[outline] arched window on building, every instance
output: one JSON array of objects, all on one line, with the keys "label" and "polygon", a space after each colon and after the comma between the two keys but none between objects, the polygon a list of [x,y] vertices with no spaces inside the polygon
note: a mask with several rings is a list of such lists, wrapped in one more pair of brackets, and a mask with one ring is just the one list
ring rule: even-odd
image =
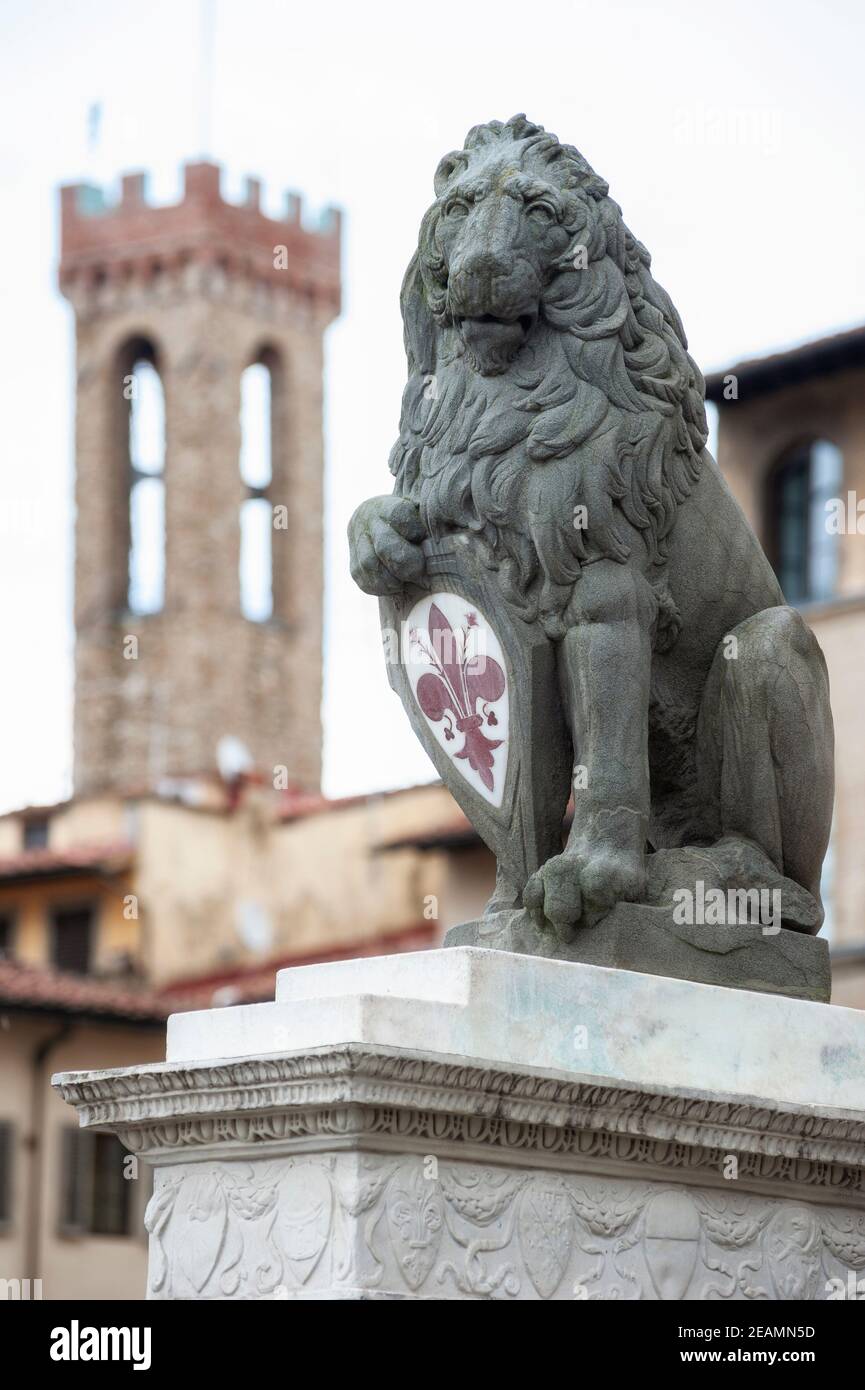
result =
[{"label": "arched window on building", "polygon": [[829,529],[826,502],[840,496],[843,483],[843,458],[836,446],[827,440],[815,440],[795,447],[785,454],[770,474],[768,504],[773,563],[786,600],[793,604],[829,599],[836,593],[839,567],[839,537]]},{"label": "arched window on building", "polygon": [[240,509],[240,554],[239,571],[241,611],[248,620],[266,622],[273,614],[272,556],[273,509],[269,494],[272,477],[272,364],[264,354],[246,369],[241,376],[241,431],[240,470],[246,493]]},{"label": "arched window on building", "polygon": [[142,616],[158,612],[163,608],[165,583],[165,410],[163,389],[155,363],[155,355],[149,345],[143,342],[133,346],[131,370],[123,376],[123,393],[129,405],[129,538],[128,607],[132,613]]}]

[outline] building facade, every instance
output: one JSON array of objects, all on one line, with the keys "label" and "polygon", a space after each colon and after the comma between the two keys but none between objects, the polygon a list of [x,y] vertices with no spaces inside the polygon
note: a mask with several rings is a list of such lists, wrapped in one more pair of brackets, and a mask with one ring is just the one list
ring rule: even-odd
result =
[{"label": "building facade", "polygon": [[817,636],[827,660],[836,740],[836,785],[833,830],[822,883],[828,916],[823,930],[829,939],[833,963],[833,1003],[865,1008],[865,862],[860,849],[865,819],[865,747],[861,717],[865,704],[865,327],[753,361],[736,364],[707,378],[707,399],[718,408],[718,463],[772,561],[788,601],[797,605]]},{"label": "building facade", "polygon": [[146,1274],[146,1246],[143,1217],[151,1186],[147,1167],[132,1162],[112,1136],[86,1137],[70,1119],[68,1108],[50,1087],[50,1076],[58,1069],[131,1065],[164,1057],[165,1006],[138,991],[124,991],[66,973],[7,964],[0,971],[0,1297],[129,1299],[142,1297]]},{"label": "building facade", "polygon": [[110,791],[0,817],[0,1280],[39,1280],[42,1298],[138,1298],[145,1287],[146,1245],[141,1228],[150,1179],[110,1137],[81,1136],[68,1109],[47,1085],[55,1071],[130,1065],[163,1057],[167,1015],[181,1010],[267,1000],[278,968],[332,959],[424,949],[439,944],[446,929],[480,910],[495,881],[492,859],[440,785],[330,803],[316,794],[284,793],[251,779],[233,785],[192,783],[195,804],[157,792],[124,798]]}]

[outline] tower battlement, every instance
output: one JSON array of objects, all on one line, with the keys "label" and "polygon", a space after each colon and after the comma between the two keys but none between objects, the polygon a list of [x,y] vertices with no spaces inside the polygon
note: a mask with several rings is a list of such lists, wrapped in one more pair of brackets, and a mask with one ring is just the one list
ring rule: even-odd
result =
[{"label": "tower battlement", "polygon": [[285,215],[277,220],[261,212],[261,181],[248,177],[243,204],[228,203],[221,194],[221,166],[210,162],[195,162],[184,165],[184,191],[180,203],[157,207],[147,202],[145,174],[137,172],[122,176],[120,201],[111,203],[102,187],[81,183],[65,185],[60,190],[61,224],[60,288],[65,295],[132,282],[149,282],[196,266],[269,287],[289,288],[335,318],[340,308],[341,212],[332,206],[325,210],[318,229],[305,226],[301,196],[292,192],[286,194]]}]

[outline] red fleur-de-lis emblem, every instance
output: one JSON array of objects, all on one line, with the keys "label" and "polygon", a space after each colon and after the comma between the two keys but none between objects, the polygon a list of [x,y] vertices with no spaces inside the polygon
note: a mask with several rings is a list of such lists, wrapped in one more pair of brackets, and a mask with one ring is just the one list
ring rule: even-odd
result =
[{"label": "red fleur-de-lis emblem", "polygon": [[503,696],[506,686],[505,676],[500,663],[489,657],[469,653],[469,629],[478,628],[477,613],[466,613],[466,626],[456,632],[436,603],[429,610],[427,631],[414,626],[409,633],[410,640],[434,668],[419,677],[415,695],[425,716],[433,723],[445,720],[444,737],[451,741],[458,733],[464,736],[464,746],[454,754],[455,758],[466,759],[490,793],[494,789],[493,753],[503,741],[489,739],[484,732],[484,721],[489,726],[497,726],[498,720],[491,706]]}]

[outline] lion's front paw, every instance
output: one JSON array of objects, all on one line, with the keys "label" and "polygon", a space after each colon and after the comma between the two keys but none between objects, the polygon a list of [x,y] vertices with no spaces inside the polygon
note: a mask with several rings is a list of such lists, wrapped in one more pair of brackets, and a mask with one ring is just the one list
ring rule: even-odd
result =
[{"label": "lion's front paw", "polygon": [[416,506],[405,499],[393,496],[371,499],[360,506],[351,519],[348,530],[350,550],[351,573],[355,581],[364,592],[375,595],[399,593],[405,584],[418,581],[422,576],[425,562],[421,544],[425,534]]},{"label": "lion's front paw", "polygon": [[569,848],[546,862],[528,881],[523,896],[525,907],[545,917],[563,940],[568,940],[576,925],[593,925],[618,902],[638,900],[644,894],[646,877],[643,857],[614,847],[583,846]]}]

